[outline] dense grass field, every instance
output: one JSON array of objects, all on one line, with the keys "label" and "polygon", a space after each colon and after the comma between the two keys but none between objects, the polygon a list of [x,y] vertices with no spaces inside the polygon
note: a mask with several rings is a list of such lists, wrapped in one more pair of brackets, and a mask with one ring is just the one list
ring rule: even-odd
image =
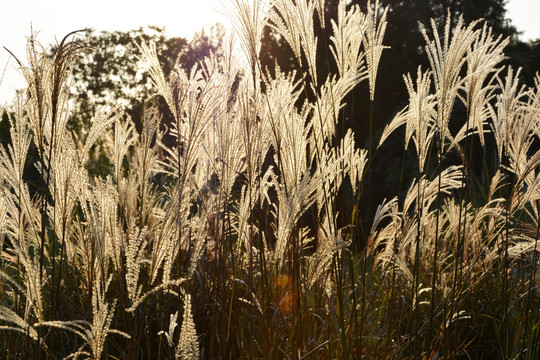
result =
[{"label": "dense grass field", "polygon": [[[241,54],[230,44],[223,57],[210,56],[191,69],[176,67],[166,79],[158,60],[154,43],[139,42],[140,55],[153,82],[155,94],[146,101],[140,124],[136,124],[114,101],[97,109],[87,128],[70,130],[70,107],[77,98],[70,96],[70,69],[86,49],[75,33],[65,38],[52,58],[31,38],[22,70],[29,87],[1,112],[10,132],[0,153],[0,358],[7,359],[386,359],[540,359],[540,217],[540,75],[531,89],[520,85],[520,70],[500,67],[508,40],[496,36],[481,22],[432,25],[424,34],[430,66],[394,81],[408,90],[409,102],[364,150],[356,143],[354,133],[338,129],[348,95],[360,82],[368,84],[370,101],[384,101],[375,97],[378,65],[385,48],[386,10],[371,2],[366,13],[341,1],[334,21],[319,24],[331,28],[334,34],[325,54],[318,54],[314,20],[320,18],[324,1],[276,0],[271,11],[260,1],[237,0],[230,16],[237,30]],[[370,187],[367,175],[376,162],[375,153],[390,136],[403,136],[403,152],[413,163],[413,179],[405,192],[388,193],[371,219],[359,219]],[[262,69],[259,62],[260,39],[267,24],[277,30],[292,49],[301,72],[285,73],[278,68]],[[320,57],[332,60],[337,70],[326,77],[320,77]],[[165,122],[157,100],[166,104],[172,118]]]}]

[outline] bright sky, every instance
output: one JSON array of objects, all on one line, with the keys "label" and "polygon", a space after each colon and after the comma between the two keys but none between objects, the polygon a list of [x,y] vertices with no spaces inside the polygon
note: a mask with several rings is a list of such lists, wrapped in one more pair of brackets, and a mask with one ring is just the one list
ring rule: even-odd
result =
[{"label": "bright sky", "polygon": [[512,20],[513,25],[520,31],[522,32],[521,36],[523,40],[535,40],[540,38],[540,22],[538,19],[538,15],[540,12],[540,0],[507,0],[507,17]]},{"label": "bright sky", "polygon": [[[0,105],[12,100],[15,89],[25,86],[22,77],[14,67],[14,62],[2,47],[6,47],[22,60],[25,60],[26,38],[32,30],[39,32],[37,39],[44,45],[60,41],[64,35],[74,30],[89,27],[99,30],[130,30],[146,25],[165,26],[168,36],[178,36],[190,38],[194,32],[218,22],[227,24],[227,20],[219,11],[229,0],[116,0],[4,0],[1,8],[3,16],[0,22],[0,76],[6,68],[0,88]],[[508,0],[508,16],[519,30],[524,32],[523,39],[535,39],[540,37],[540,22],[537,17],[540,12],[540,0]]]},{"label": "bright sky", "polygon": [[45,46],[60,40],[69,32],[84,28],[93,28],[97,30],[119,30],[126,31],[149,25],[165,27],[168,36],[177,36],[189,38],[204,27],[208,27],[218,22],[229,23],[223,14],[224,5],[231,0],[127,0],[2,0],[1,11],[3,15],[0,21],[0,78],[6,69],[0,88],[0,105],[12,100],[15,90],[25,86],[24,80],[15,68],[15,63],[4,48],[10,49],[25,64],[26,56],[26,39],[32,30],[38,33],[37,40]]}]

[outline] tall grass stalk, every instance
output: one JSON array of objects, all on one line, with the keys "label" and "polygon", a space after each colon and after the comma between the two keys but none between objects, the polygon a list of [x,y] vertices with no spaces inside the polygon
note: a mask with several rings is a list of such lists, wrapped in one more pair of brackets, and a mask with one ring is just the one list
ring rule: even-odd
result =
[{"label": "tall grass stalk", "polygon": [[[211,55],[187,70],[178,65],[165,77],[154,43],[139,42],[139,55],[154,86],[154,94],[146,101],[139,125],[114,102],[98,109],[81,134],[70,131],[70,70],[85,48],[71,33],[53,57],[47,57],[34,38],[29,39],[27,66],[19,62],[29,86],[12,105],[0,110],[8,120],[9,141],[0,148],[0,358],[180,359],[269,358],[534,358],[539,352],[539,247],[540,155],[539,151],[540,76],[531,89],[520,86],[519,71],[500,67],[508,40],[496,37],[479,22],[447,21],[441,30],[434,21],[424,34],[429,67],[403,77],[409,98],[407,105],[388,123],[377,146],[373,142],[375,82],[383,49],[387,10],[369,1],[364,13],[359,6],[339,1],[335,19],[325,19],[323,0],[267,1],[236,0],[230,12],[242,53],[236,53],[232,35],[222,57]],[[369,215],[375,180],[369,170],[381,165],[374,153],[384,150],[385,142],[403,125],[405,133],[400,186]],[[369,87],[369,149],[359,149],[346,122],[345,101],[356,102],[352,90],[364,81]],[[264,26],[271,26],[291,48],[299,70],[287,73],[277,65],[265,70],[259,60]],[[405,184],[407,157],[412,156],[416,178]],[[479,147],[486,158],[475,168],[472,156]],[[28,168],[37,168],[40,182],[32,183]],[[331,35],[327,40],[317,37],[321,26]],[[326,56],[327,68],[321,70],[318,56]],[[319,55],[319,43],[327,49]]]}]

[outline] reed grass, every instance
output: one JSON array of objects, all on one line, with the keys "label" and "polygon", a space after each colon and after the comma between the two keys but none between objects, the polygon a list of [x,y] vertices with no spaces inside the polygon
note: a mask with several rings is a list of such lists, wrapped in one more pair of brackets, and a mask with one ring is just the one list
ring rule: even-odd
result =
[{"label": "reed grass", "polygon": [[[178,66],[165,78],[153,43],[139,42],[140,56],[151,76],[156,96],[164,100],[173,118],[167,124],[152,98],[146,101],[140,129],[114,102],[97,110],[90,127],[78,135],[68,129],[70,69],[85,49],[74,33],[64,38],[53,58],[48,57],[32,36],[28,42],[27,65],[19,62],[29,88],[0,112],[7,114],[11,141],[0,149],[0,358],[180,359],[285,358],[301,359],[366,358],[374,359],[503,358],[536,359],[539,355],[540,270],[539,265],[540,174],[540,74],[531,88],[520,87],[519,70],[500,67],[508,40],[499,38],[480,22],[427,28],[424,35],[430,67],[404,76],[410,102],[386,125],[378,148],[400,127],[405,126],[404,152],[412,142],[418,172],[403,196],[389,193],[370,219],[359,219],[368,168],[379,165],[373,149],[359,149],[351,130],[337,133],[347,96],[359,83],[368,82],[370,100],[374,102],[379,58],[383,56],[386,9],[368,1],[367,13],[340,0],[337,19],[323,22],[324,1],[235,0],[231,12],[243,54],[236,53],[232,39],[224,57],[209,56],[189,70]],[[258,60],[263,26],[272,26],[289,44],[301,69],[296,74],[262,68]],[[317,58],[316,16],[321,26],[331,27],[333,33],[327,54],[337,64],[337,72],[322,78]],[[92,168],[93,153],[107,159],[98,175]],[[39,179],[27,179],[27,166],[38,168]],[[485,157],[480,172],[470,165],[477,156]],[[350,244],[364,234],[365,246],[357,250]],[[342,205],[346,196],[357,200],[351,208]],[[348,219],[343,227],[337,217]],[[371,229],[360,228],[368,220]]]}]

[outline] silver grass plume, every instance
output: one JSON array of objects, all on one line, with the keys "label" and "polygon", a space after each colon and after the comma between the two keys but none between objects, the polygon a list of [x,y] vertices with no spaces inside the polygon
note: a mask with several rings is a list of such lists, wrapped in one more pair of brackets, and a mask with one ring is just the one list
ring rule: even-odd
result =
[{"label": "silver grass plume", "polygon": [[[345,77],[329,76],[325,82],[320,86],[318,98],[316,102],[307,104],[312,111],[316,114],[310,124],[313,129],[311,136],[315,142],[311,145],[316,148],[323,148],[325,142],[328,142],[334,139],[340,111],[346,105],[343,100],[362,79],[355,77],[353,73],[349,72]],[[311,159],[313,160],[316,154],[312,153]]]},{"label": "silver grass plume", "polygon": [[256,81],[258,81],[258,62],[263,30],[266,25],[267,19],[267,14],[269,6],[268,0],[232,0],[230,11],[226,11],[240,40],[242,48],[248,60],[251,72],[254,87],[256,87]]},{"label": "silver grass plume", "polygon": [[435,21],[432,18],[433,41],[429,38],[425,30],[422,31],[427,44],[425,48],[430,63],[437,104],[436,108],[437,112],[435,127],[441,147],[440,150],[442,155],[447,149],[447,140],[453,141],[449,128],[449,123],[453,107],[459,91],[464,81],[461,71],[467,61],[468,52],[473,42],[477,39],[478,31],[474,29],[478,22],[473,22],[467,26],[464,25],[462,17],[460,17],[454,30],[451,31],[451,22],[450,15],[448,15],[444,29],[443,39],[439,35]]},{"label": "silver grass plume", "polygon": [[135,221],[131,220],[129,228],[129,234],[124,237],[124,244],[123,248],[125,256],[126,272],[125,276],[129,299],[133,303],[137,302],[141,296],[142,290],[142,286],[139,282],[139,277],[141,269],[144,267],[147,260],[145,257],[145,249],[147,245],[147,227],[140,229],[135,225]]},{"label": "silver grass plume", "polygon": [[[388,264],[394,263],[403,270],[405,274],[408,274],[408,270],[403,269],[399,262],[399,254],[402,248],[403,243],[400,238],[406,231],[407,228],[402,227],[404,221],[402,213],[398,211],[398,199],[394,198],[388,201],[385,199],[377,208],[371,229],[367,247],[368,254],[375,254],[375,266],[385,266]],[[380,223],[389,220],[389,224],[381,228]],[[379,248],[383,248],[382,252],[376,252]]]},{"label": "silver grass plume", "polygon": [[422,72],[420,66],[417,71],[416,87],[409,73],[404,78],[409,96],[409,105],[395,116],[391,123],[386,126],[380,139],[379,146],[386,140],[389,135],[402,125],[406,125],[405,135],[404,148],[406,151],[412,138],[418,157],[419,168],[423,173],[426,160],[430,150],[432,141],[436,134],[436,126],[435,122],[436,112],[436,97],[430,94],[431,80],[431,71]]},{"label": "silver grass plume", "polygon": [[[537,77],[535,80],[535,87],[527,91],[521,101],[513,104],[517,105],[512,115],[512,119],[500,119],[498,122],[507,120],[506,136],[504,138],[505,151],[509,161],[508,169],[518,176],[518,185],[540,165],[540,152],[530,150],[535,150],[533,144],[539,135],[538,131],[540,124],[540,85]],[[500,105],[504,106],[504,103]]]},{"label": "silver grass plume", "polygon": [[[34,326],[30,324],[18,314],[14,311],[4,305],[0,305],[0,330],[6,330],[15,331],[25,335],[28,334],[32,340],[37,341],[38,339],[38,334]],[[0,272],[0,278],[2,275]]]},{"label": "silver grass plume", "polygon": [[501,78],[500,74],[497,75],[498,85],[501,93],[496,96],[496,107],[490,107],[490,113],[492,120],[491,127],[497,146],[498,161],[502,161],[504,153],[507,149],[508,144],[510,140],[511,129],[515,121],[524,100],[526,96],[525,87],[520,85],[519,76],[521,68],[514,72],[514,68],[508,67],[506,77]]},{"label": "silver grass plume", "polygon": [[195,325],[193,319],[191,304],[191,295],[186,294],[184,304],[184,312],[179,341],[175,356],[175,359],[180,360],[190,360],[199,359],[199,347]]},{"label": "silver grass plume", "polygon": [[115,120],[114,135],[114,155],[112,159],[114,164],[114,175],[118,182],[123,176],[121,170],[122,162],[130,146],[137,140],[138,136],[134,124],[129,117],[126,121],[122,121],[118,116]]},{"label": "silver grass plume", "polygon": [[178,311],[173,314],[170,314],[169,324],[169,328],[168,332],[163,331],[159,331],[157,335],[164,335],[166,339],[169,346],[170,347],[174,346],[174,336],[175,328],[177,327],[178,323],[177,324]]},{"label": "silver grass plume", "polygon": [[325,14],[325,0],[314,0],[315,4],[315,9],[318,15],[321,25],[321,27],[324,29],[326,27]]},{"label": "silver grass plume", "polygon": [[350,10],[346,10],[347,3],[345,0],[341,0],[338,5],[337,23],[333,18],[331,22],[333,34],[330,38],[332,43],[330,49],[337,65],[339,74],[341,78],[350,77],[357,79],[362,79],[367,77],[366,60],[366,56],[362,48],[362,45],[366,31],[367,21],[366,15],[362,13],[358,5],[353,5]]},{"label": "silver grass plume", "polygon": [[175,119],[178,121],[179,117],[179,110],[177,103],[178,98],[173,96],[173,93],[165,77],[158,59],[155,43],[146,44],[143,40],[139,46],[139,50],[141,51],[142,55],[140,59],[142,63],[147,69],[151,78],[151,80],[158,94],[162,96],[165,100]]},{"label": "silver grass plume", "polygon": [[98,267],[98,271],[96,275],[92,295],[92,301],[93,317],[91,327],[88,329],[86,339],[88,344],[92,351],[92,357],[97,360],[102,358],[101,357],[107,336],[112,333],[118,334],[128,338],[130,337],[123,332],[116,330],[110,328],[114,314],[116,299],[111,302],[107,302],[106,295],[108,288],[112,279],[112,275],[106,280],[103,279]]},{"label": "silver grass plume", "polygon": [[128,339],[131,337],[124,332],[110,328],[114,313],[116,299],[111,303],[107,303],[105,296],[112,279],[111,275],[107,281],[102,278],[98,268],[92,291],[92,307],[93,311],[92,318],[92,322],[84,320],[58,321],[43,321],[37,325],[57,328],[69,331],[79,336],[84,340],[84,344],[76,351],[69,355],[66,359],[76,359],[80,356],[84,356],[88,359],[98,360],[102,358],[102,354],[106,339],[110,334],[116,334]]},{"label": "silver grass plume", "polygon": [[[430,181],[426,176],[422,176],[419,181],[413,181],[408,191],[400,212],[396,198],[383,202],[377,209],[368,242],[368,252],[375,253],[375,262],[378,266],[392,264],[409,280],[413,280],[413,264],[417,261],[425,261],[434,259],[432,254],[435,236],[432,224],[435,220],[435,211],[432,206],[439,194],[450,194],[451,191],[460,187],[462,179],[462,166],[451,166],[441,172],[441,187],[439,188],[437,179]],[[420,258],[416,260],[416,254],[415,250],[417,241],[422,241]],[[426,209],[421,214],[417,214],[416,208]],[[414,206],[417,201],[421,202],[420,206]],[[382,221],[386,219],[390,221]]]},{"label": "silver grass plume", "polygon": [[280,33],[291,47],[298,62],[302,57],[302,53],[306,56],[308,70],[315,88],[318,84],[316,62],[317,38],[314,33],[313,19],[315,10],[315,6],[314,2],[307,0],[298,0],[293,3],[287,0],[274,0],[272,9],[269,13],[270,26]]},{"label": "silver grass plume", "polygon": [[3,271],[8,268],[4,265],[0,271],[0,277],[4,283],[15,289],[21,295],[15,303],[20,303],[20,310],[24,309],[24,314],[18,314],[2,305],[2,322],[7,322],[12,325],[3,325],[13,330],[24,329],[30,333],[32,338],[37,339],[37,332],[28,324],[44,320],[43,288],[47,274],[40,274],[39,257],[35,255],[39,252],[42,219],[39,208],[40,201],[39,197],[32,199],[27,185],[23,179],[23,172],[32,135],[32,125],[24,107],[23,99],[19,98],[15,106],[14,114],[9,116],[10,130],[10,144],[6,147],[0,146],[0,192],[3,208],[0,212],[2,223],[0,230],[2,238],[9,239],[11,245],[1,249],[0,254],[0,261],[4,264],[10,264],[21,271],[15,279]]},{"label": "silver grass plume", "polygon": [[382,52],[386,47],[382,45],[387,23],[386,18],[388,7],[381,10],[379,7],[379,1],[377,0],[373,6],[371,4],[371,0],[368,0],[367,5],[368,8],[365,22],[364,43],[364,47],[366,55],[370,93],[370,101],[374,100],[376,76]]},{"label": "silver grass plume", "polygon": [[503,40],[501,36],[497,38],[493,37],[491,28],[484,24],[483,28],[477,35],[468,52],[467,59],[467,73],[463,86],[465,91],[465,95],[462,99],[466,106],[468,111],[468,119],[460,132],[456,137],[457,142],[462,137],[468,136],[467,132],[474,130],[478,133],[482,146],[484,146],[484,126],[490,114],[489,108],[495,95],[496,86],[495,81],[497,76],[490,76],[499,71],[498,66],[500,62],[504,60],[504,48],[510,43],[508,38]]}]

